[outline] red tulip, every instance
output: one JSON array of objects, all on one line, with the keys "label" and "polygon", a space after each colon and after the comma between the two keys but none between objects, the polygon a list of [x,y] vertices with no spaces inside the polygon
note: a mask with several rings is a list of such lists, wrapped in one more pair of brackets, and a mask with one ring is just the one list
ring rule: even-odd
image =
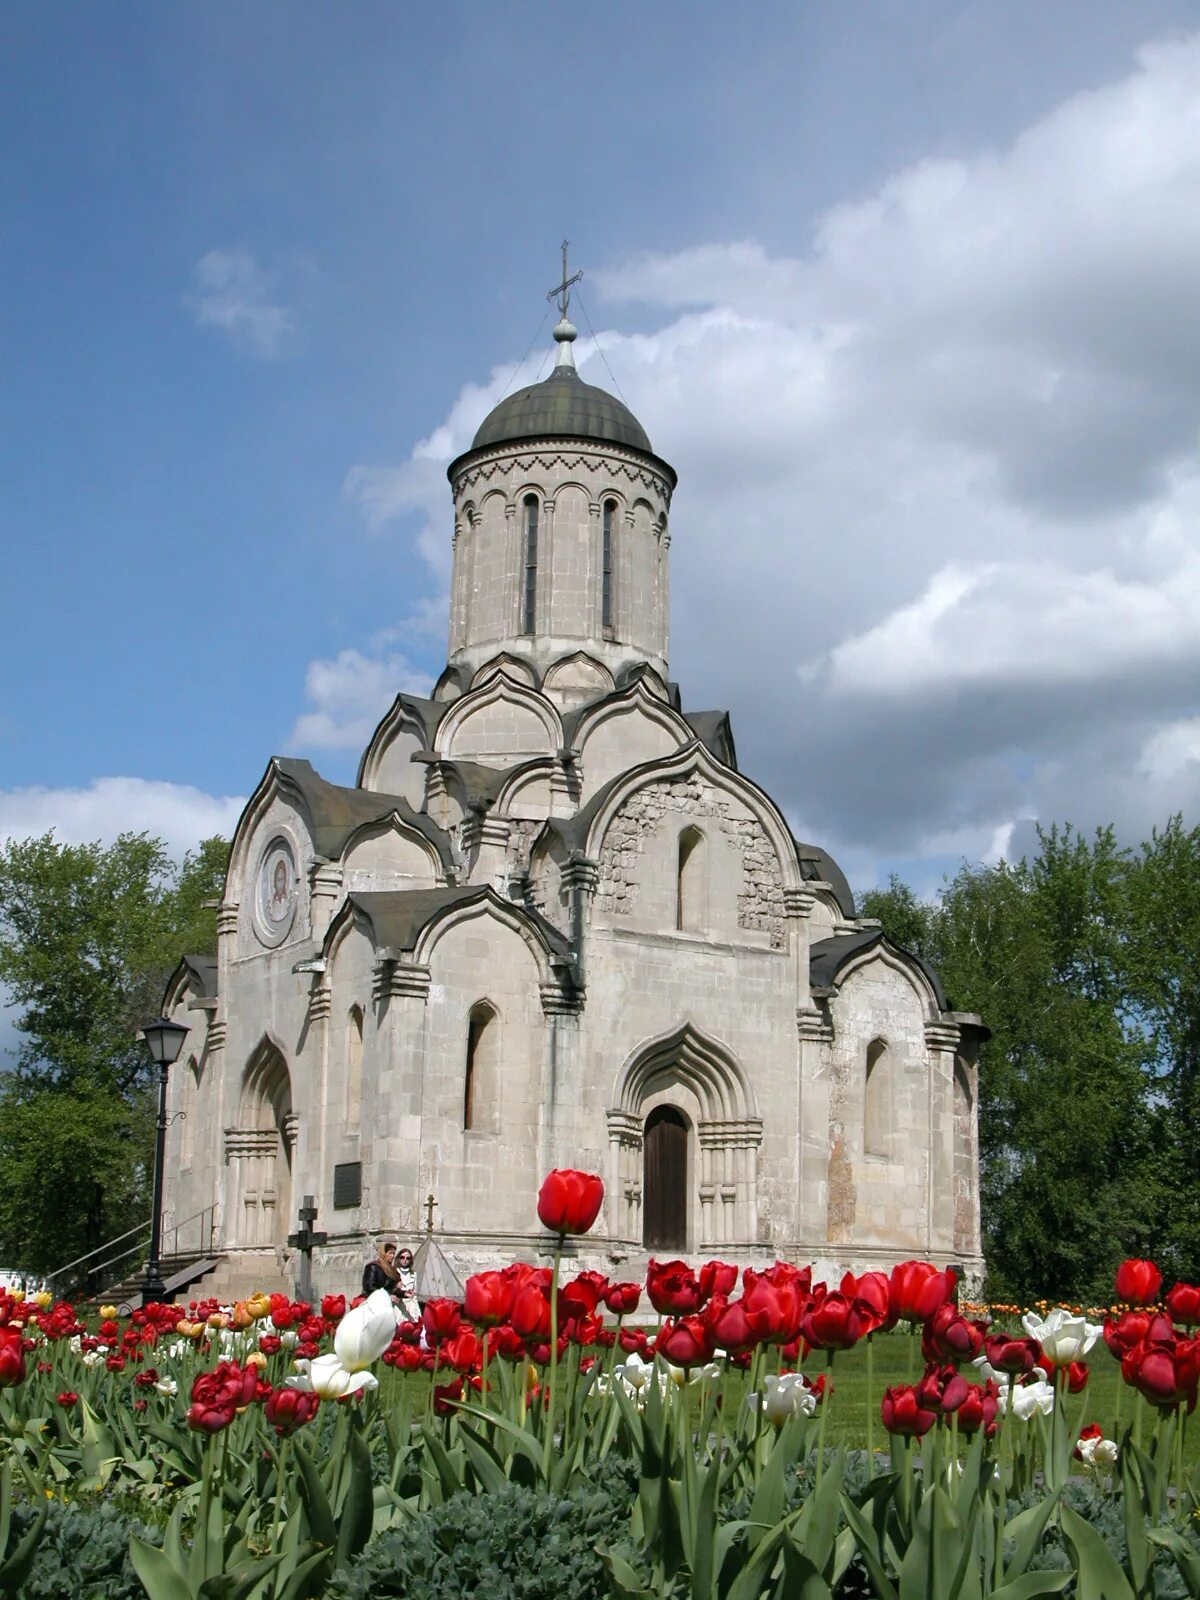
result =
[{"label": "red tulip", "polygon": [[644,1360],[651,1359],[653,1352],[652,1342],[644,1330],[637,1328],[622,1328],[618,1338],[618,1346],[625,1354],[636,1354]]},{"label": "red tulip", "polygon": [[917,1401],[921,1407],[948,1417],[967,1400],[971,1386],[952,1364],[929,1366],[916,1388]]},{"label": "red tulip", "polygon": [[704,1364],[711,1360],[715,1350],[713,1336],[704,1319],[696,1314],[663,1323],[655,1342],[655,1350],[675,1366],[686,1368]]},{"label": "red tulip", "polygon": [[585,1314],[569,1319],[565,1331],[569,1342],[581,1347],[590,1347],[597,1344],[603,1327],[599,1317]]},{"label": "red tulip", "polygon": [[560,1308],[564,1309],[568,1316],[590,1316],[594,1313],[608,1286],[608,1279],[597,1271],[585,1270],[576,1275],[574,1279],[559,1288]]},{"label": "red tulip", "polygon": [[1040,1344],[1036,1340],[1018,1337],[1004,1333],[985,1336],[985,1352],[988,1363],[995,1369],[1011,1375],[1024,1375],[1030,1373],[1038,1363],[1042,1354]]},{"label": "red tulip", "polygon": [[439,1351],[439,1362],[441,1366],[448,1367],[461,1374],[471,1373],[481,1362],[482,1347],[475,1333],[467,1328],[461,1328],[456,1334],[441,1345]]},{"label": "red tulip", "polygon": [[748,1268],[743,1273],[743,1304],[752,1326],[757,1330],[761,1341],[766,1343],[789,1344],[798,1337],[810,1300],[811,1272],[808,1268],[801,1272],[789,1264],[777,1262],[759,1274]]},{"label": "red tulip", "polygon": [[56,1396],[56,1403],[65,1409],[74,1407],[78,1403],[79,1397],[77,1393],[70,1391],[63,1391]]},{"label": "red tulip", "polygon": [[1103,1340],[1118,1362],[1133,1348],[1146,1338],[1151,1322],[1150,1312],[1142,1311],[1128,1311],[1115,1318],[1106,1319],[1103,1325]]},{"label": "red tulip", "polygon": [[490,1331],[488,1338],[489,1355],[497,1355],[507,1360],[514,1361],[523,1358],[525,1350],[524,1339],[510,1324],[502,1324]]},{"label": "red tulip", "polygon": [[422,1309],[422,1319],[428,1344],[436,1346],[456,1336],[461,1324],[461,1308],[458,1302],[445,1298],[436,1297],[427,1301]]},{"label": "red tulip", "polygon": [[888,1324],[890,1313],[890,1282],[887,1274],[876,1271],[869,1271],[856,1278],[848,1271],[844,1276],[839,1287],[840,1292],[850,1298],[860,1300],[871,1308],[873,1323],[872,1332]]},{"label": "red tulip", "polygon": [[1180,1338],[1167,1317],[1159,1315],[1152,1317],[1147,1337],[1127,1352],[1121,1363],[1122,1377],[1155,1405],[1166,1411],[1185,1403],[1189,1411],[1195,1409],[1200,1381],[1200,1340]]},{"label": "red tulip", "polygon": [[999,1407],[999,1390],[995,1382],[990,1380],[984,1385],[969,1384],[967,1395],[958,1408],[956,1414],[958,1430],[967,1434],[973,1434],[982,1426],[987,1437],[993,1437],[997,1430],[997,1415]]},{"label": "red tulip", "polygon": [[264,1416],[280,1436],[290,1435],[309,1422],[316,1413],[319,1405],[319,1398],[316,1394],[287,1387],[280,1387],[272,1390],[264,1403]]},{"label": "red tulip", "polygon": [[511,1312],[515,1291],[514,1279],[502,1271],[492,1270],[475,1274],[467,1279],[464,1293],[463,1310],[467,1319],[478,1326],[491,1327],[505,1321]]},{"label": "red tulip", "polygon": [[1080,1393],[1086,1388],[1090,1374],[1087,1364],[1079,1361],[1074,1361],[1057,1367],[1044,1356],[1039,1359],[1037,1366],[1048,1382],[1054,1384],[1057,1376],[1070,1394]]},{"label": "red tulip", "polygon": [[443,1416],[453,1414],[463,1397],[463,1380],[461,1376],[455,1378],[452,1382],[442,1385],[435,1385],[433,1389],[433,1407],[436,1414]]},{"label": "red tulip", "polygon": [[[709,1324],[716,1347],[731,1355],[739,1354],[757,1347],[761,1341],[761,1335],[751,1321],[747,1313],[744,1299],[726,1304],[715,1300],[705,1311],[705,1319]],[[714,1306],[717,1314],[712,1314]]]},{"label": "red tulip", "polygon": [[986,1327],[983,1323],[967,1321],[952,1303],[947,1302],[938,1306],[926,1323],[922,1335],[922,1354],[928,1363],[962,1363],[974,1361],[983,1350]]},{"label": "red tulip", "polygon": [[1151,1305],[1156,1301],[1162,1284],[1162,1274],[1152,1261],[1139,1259],[1127,1259],[1117,1270],[1115,1283],[1117,1299],[1133,1306]]},{"label": "red tulip", "polygon": [[888,1325],[893,1326],[897,1320],[905,1320],[913,1324],[926,1321],[938,1307],[952,1297],[955,1279],[951,1273],[938,1270],[931,1262],[909,1261],[897,1265],[891,1273],[889,1284],[890,1298]]},{"label": "red tulip", "polygon": [[588,1232],[596,1220],[603,1202],[604,1188],[602,1180],[598,1176],[571,1169],[558,1169],[548,1174],[539,1192],[537,1210],[538,1218],[548,1230],[559,1235],[576,1235]]},{"label": "red tulip", "polygon": [[705,1301],[716,1295],[728,1296],[736,1284],[738,1273],[738,1267],[716,1260],[710,1260],[701,1265],[698,1276],[699,1286]]},{"label": "red tulip", "polygon": [[1200,1324],[1200,1287],[1180,1282],[1176,1284],[1166,1296],[1166,1309],[1174,1321],[1189,1326]]},{"label": "red tulip", "polygon": [[19,1335],[10,1335],[0,1340],[0,1387],[15,1386],[24,1380],[26,1374],[24,1342]]},{"label": "red tulip", "polygon": [[609,1283],[603,1297],[605,1305],[610,1312],[619,1317],[627,1316],[636,1311],[640,1302],[641,1285],[633,1282]]},{"label": "red tulip", "polygon": [[696,1277],[686,1263],[678,1259],[662,1263],[650,1258],[647,1269],[646,1288],[652,1307],[661,1314],[673,1316],[690,1315],[699,1310],[705,1298]]},{"label": "red tulip", "polygon": [[811,1347],[829,1350],[849,1349],[873,1328],[873,1311],[867,1303],[836,1292],[816,1297],[803,1317],[801,1328],[805,1340]]},{"label": "red tulip", "polygon": [[887,1388],[882,1399],[881,1412],[884,1427],[888,1433],[903,1436],[923,1436],[938,1421],[938,1412],[920,1405],[914,1385],[899,1385]]},{"label": "red tulip", "polygon": [[330,1321],[339,1321],[344,1317],[347,1307],[345,1294],[328,1294],[323,1297],[321,1304],[322,1317]]},{"label": "red tulip", "polygon": [[544,1288],[539,1282],[529,1281],[516,1292],[509,1317],[513,1328],[526,1340],[548,1339],[551,1329],[551,1311],[548,1283]]}]

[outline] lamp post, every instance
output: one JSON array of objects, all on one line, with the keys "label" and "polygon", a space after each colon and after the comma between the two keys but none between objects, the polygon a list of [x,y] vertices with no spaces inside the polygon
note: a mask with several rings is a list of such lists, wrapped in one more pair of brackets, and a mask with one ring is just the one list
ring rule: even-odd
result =
[{"label": "lamp post", "polygon": [[160,1074],[158,1114],[156,1136],[150,1250],[143,1282],[143,1304],[161,1300],[165,1293],[160,1266],[163,1179],[164,1175],[168,1070],[178,1057],[188,1031],[186,1027],[165,1018],[161,1018],[144,1026],[142,1035],[153,1060],[158,1064]]}]

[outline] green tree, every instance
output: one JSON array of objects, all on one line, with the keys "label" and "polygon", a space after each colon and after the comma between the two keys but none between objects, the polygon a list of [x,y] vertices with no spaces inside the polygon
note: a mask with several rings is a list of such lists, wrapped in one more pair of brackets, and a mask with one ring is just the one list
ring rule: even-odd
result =
[{"label": "green tree", "polygon": [[864,899],[864,908],[881,919],[890,938],[929,959],[938,969],[953,1008],[979,1014],[993,1033],[981,1054],[979,1105],[981,1206],[992,1293],[1002,1297],[1109,1295],[1115,1263],[1135,1245],[1148,1250],[1161,1202],[1161,1166],[1156,1160],[1145,1076],[1146,1031],[1131,1022],[1131,859],[1106,828],[1089,840],[1069,827],[1042,832],[1034,860],[961,867],[936,904],[922,904],[898,881]]},{"label": "green tree", "polygon": [[0,850],[0,982],[10,995],[21,1037],[14,1065],[0,1085],[0,1159],[7,1177],[0,1203],[0,1251],[12,1264],[45,1270],[112,1239],[148,1210],[148,1177],[153,1119],[150,1062],[136,1035],[141,1023],[158,1013],[166,979],[182,953],[215,951],[215,902],[222,889],[227,847],[221,839],[206,840],[177,865],[160,841],[143,834],[123,834],[112,844],[63,845],[49,835],[9,843]]}]

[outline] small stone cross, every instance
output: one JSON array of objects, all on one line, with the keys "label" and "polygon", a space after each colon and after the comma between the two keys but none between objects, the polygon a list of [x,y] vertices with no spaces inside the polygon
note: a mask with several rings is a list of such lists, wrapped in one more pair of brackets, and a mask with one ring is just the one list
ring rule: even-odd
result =
[{"label": "small stone cross", "polygon": [[298,1213],[300,1224],[298,1230],[287,1237],[287,1244],[299,1252],[300,1262],[297,1278],[297,1299],[311,1302],[313,1298],[312,1269],[312,1253],[314,1248],[326,1244],[328,1236],[325,1232],[314,1232],[312,1225],[319,1214],[312,1195],[306,1194]]},{"label": "small stone cross", "polygon": [[432,1233],[433,1229],[433,1212],[438,1203],[433,1193],[429,1193],[425,1202],[426,1220],[426,1233]]}]

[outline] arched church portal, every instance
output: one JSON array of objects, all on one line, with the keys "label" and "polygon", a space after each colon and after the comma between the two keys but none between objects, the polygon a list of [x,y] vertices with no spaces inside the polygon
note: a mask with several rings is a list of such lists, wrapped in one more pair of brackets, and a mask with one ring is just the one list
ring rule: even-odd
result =
[{"label": "arched church portal", "polygon": [[648,1249],[681,1251],[687,1249],[689,1124],[684,1114],[672,1105],[662,1105],[652,1110],[645,1122],[643,1137],[643,1243]]},{"label": "arched church portal", "polygon": [[615,1237],[650,1248],[700,1250],[757,1243],[757,1158],[763,1127],[748,1078],[732,1053],[688,1022],[672,1033],[646,1043],[628,1058],[618,1077],[613,1107],[608,1110],[610,1225]]},{"label": "arched church portal", "polygon": [[228,1244],[236,1247],[284,1249],[292,1224],[291,1183],[297,1119],[292,1109],[290,1076],[283,1054],[271,1041],[264,1039],[252,1056],[244,1075],[238,1126],[226,1130],[226,1155],[229,1181]]}]

